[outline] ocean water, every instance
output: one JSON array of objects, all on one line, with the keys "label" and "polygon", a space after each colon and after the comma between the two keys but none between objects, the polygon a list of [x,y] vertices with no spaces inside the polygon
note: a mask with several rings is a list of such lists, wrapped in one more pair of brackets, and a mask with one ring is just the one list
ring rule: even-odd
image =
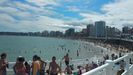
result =
[{"label": "ocean water", "polygon": [[[103,56],[103,53],[101,53],[101,51],[105,51],[104,53],[108,52],[104,50],[106,49],[104,49],[96,46],[92,43],[87,43],[82,41],[63,39],[54,38],[40,37],[21,36],[0,36],[0,54],[4,52],[8,54],[7,59],[11,62],[16,61],[16,58],[19,56],[24,56],[26,60],[27,61],[32,60],[33,55],[35,55],[35,54],[39,56],[44,60],[51,60],[52,56],[56,56],[57,60],[62,59],[65,54],[68,53],[69,53],[70,58],[73,59],[81,59],[88,58],[94,60],[100,56]],[[77,56],[77,49],[79,52],[79,56]],[[93,57],[94,59],[91,58]]]}]

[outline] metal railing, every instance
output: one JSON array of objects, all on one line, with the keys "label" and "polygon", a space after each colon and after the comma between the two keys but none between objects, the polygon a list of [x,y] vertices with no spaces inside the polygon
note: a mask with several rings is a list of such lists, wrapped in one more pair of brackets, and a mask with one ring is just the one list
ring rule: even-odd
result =
[{"label": "metal railing", "polygon": [[81,75],[117,75],[117,73],[120,68],[119,69],[120,65],[115,64],[117,63],[120,63],[120,61],[124,60],[125,64],[126,64],[124,69],[125,71],[121,74],[124,75],[133,75],[133,64],[129,64],[131,63],[130,60],[132,61],[133,57],[133,53],[129,53],[125,55],[124,56],[119,58],[115,60],[106,60],[106,64],[103,65],[94,69],[83,74]]}]

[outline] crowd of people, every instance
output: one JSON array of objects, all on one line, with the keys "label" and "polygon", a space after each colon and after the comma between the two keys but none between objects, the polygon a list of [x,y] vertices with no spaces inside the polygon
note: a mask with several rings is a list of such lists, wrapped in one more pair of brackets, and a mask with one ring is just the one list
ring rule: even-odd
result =
[{"label": "crowd of people", "polygon": [[[47,65],[48,63],[42,60],[41,57],[37,56],[39,55],[34,55],[32,61],[32,63],[27,63],[29,62],[25,61],[25,58],[21,56],[17,57],[16,62],[13,67],[13,72],[14,70],[15,75],[46,75],[44,74],[51,75],[58,75],[58,73],[62,73],[62,72],[68,75],[77,74],[75,75],[80,75],[85,72],[87,72],[95,68],[104,64],[105,64],[105,61],[109,59],[115,60],[116,59],[120,57],[122,57],[121,51],[118,55],[114,54],[114,53],[110,55],[107,54],[103,56],[103,58],[104,60],[97,63],[92,61],[92,63],[88,63],[85,65],[79,65],[77,66],[77,70],[75,73],[74,70],[75,70],[73,66],[75,65],[73,64],[74,65],[70,64],[70,58],[68,52],[62,59],[63,62],[64,60],[66,68],[63,71],[61,67],[62,63],[58,64],[56,61],[56,57],[54,55],[52,58],[51,63],[50,61],[49,65]],[[0,62],[0,75],[7,75],[6,67],[7,69],[9,66],[9,64],[6,59],[7,55],[6,53],[2,53],[0,57],[1,57]],[[120,64],[120,67],[122,70],[123,71],[125,63],[124,64],[124,60],[119,63],[115,63],[117,64]],[[46,65],[50,67],[46,68]],[[121,73],[121,70],[120,71]]]},{"label": "crowd of people", "polygon": [[[21,56],[17,57],[16,62],[13,67],[13,72],[14,70],[15,75],[45,75],[45,70],[47,63],[40,58],[39,56],[35,55],[34,54],[33,59],[31,66],[26,60],[25,62],[25,58]],[[53,55],[52,60],[50,63],[48,71],[47,69],[47,74],[50,75],[57,75],[59,71],[60,73],[61,71],[60,67],[56,62],[56,57],[54,56]],[[0,75],[7,75],[6,67],[7,68],[8,68],[8,64],[9,65],[6,59],[7,55],[6,53],[2,53],[1,55],[0,64]]]},{"label": "crowd of people", "polygon": [[[51,75],[57,75],[58,73],[62,73],[62,72],[68,75],[72,75],[73,73],[74,68],[72,67],[74,66],[70,65],[70,60],[68,52],[62,59],[63,60],[64,60],[66,67],[64,71],[61,69],[61,65],[57,64],[56,61],[56,57],[54,56],[53,55],[52,60],[49,64],[49,68],[47,70],[46,67],[47,63],[40,58],[39,56],[35,55],[33,56],[33,60],[31,64],[29,64],[26,60],[25,62],[25,58],[21,56],[17,57],[16,62],[13,67],[13,72],[14,70],[15,75],[46,75],[44,74]],[[0,64],[0,75],[7,75],[6,67],[7,69],[9,64],[6,59],[7,55],[6,53],[2,53],[1,55]],[[96,65],[93,61],[92,64],[91,68],[89,64],[86,65],[84,69],[86,69],[86,72],[97,67],[97,63]],[[79,66],[81,65],[77,66],[78,71],[77,72],[77,73],[75,74],[80,75],[82,74],[83,66]]]},{"label": "crowd of people", "polygon": [[[13,72],[14,70],[15,75],[46,75],[44,74],[51,75],[59,75],[57,74],[63,72],[61,71],[61,67],[56,63],[56,57],[54,56],[53,55],[52,60],[49,64],[49,67],[46,71],[46,67],[47,63],[41,59],[38,55],[34,55],[33,58],[33,60],[31,64],[29,64],[26,60],[25,62],[25,58],[21,56],[17,57],[16,62],[13,67]],[[7,69],[9,64],[6,59],[7,55],[6,53],[2,53],[1,55],[0,64],[0,75],[7,75],[7,72],[6,67]],[[69,75],[73,74],[72,73],[72,70],[70,65],[69,64],[69,55],[67,54],[61,59],[64,60],[64,61],[66,65],[66,69],[65,67],[64,73],[68,74]]]}]

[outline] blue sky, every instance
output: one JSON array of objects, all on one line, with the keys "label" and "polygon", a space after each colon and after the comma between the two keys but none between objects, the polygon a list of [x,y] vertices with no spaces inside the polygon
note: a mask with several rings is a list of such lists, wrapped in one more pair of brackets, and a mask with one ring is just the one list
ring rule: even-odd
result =
[{"label": "blue sky", "polygon": [[53,30],[57,30],[64,31],[69,28],[74,28],[78,31],[79,31],[83,28],[85,28],[87,24],[92,23],[93,23],[96,21],[102,20],[106,21],[106,25],[115,27],[120,28],[124,25],[133,25],[133,17],[132,12],[133,14],[133,8],[132,3],[133,5],[133,0],[0,0],[0,31],[14,31],[21,32],[38,31],[49,30],[49,31]]}]

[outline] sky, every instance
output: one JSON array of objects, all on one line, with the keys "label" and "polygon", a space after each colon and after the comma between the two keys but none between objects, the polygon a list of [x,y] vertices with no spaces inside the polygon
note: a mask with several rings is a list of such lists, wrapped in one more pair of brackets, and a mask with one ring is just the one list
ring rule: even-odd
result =
[{"label": "sky", "polygon": [[125,25],[128,26],[133,26],[133,0],[0,0],[0,31],[17,32],[31,32],[42,31],[46,30],[50,31],[54,30],[55,31],[59,30],[60,31],[64,31],[69,28],[74,28],[77,30],[75,31],[80,31],[81,29],[86,27],[87,24],[102,20],[105,21],[107,26],[116,27],[120,29]]}]

